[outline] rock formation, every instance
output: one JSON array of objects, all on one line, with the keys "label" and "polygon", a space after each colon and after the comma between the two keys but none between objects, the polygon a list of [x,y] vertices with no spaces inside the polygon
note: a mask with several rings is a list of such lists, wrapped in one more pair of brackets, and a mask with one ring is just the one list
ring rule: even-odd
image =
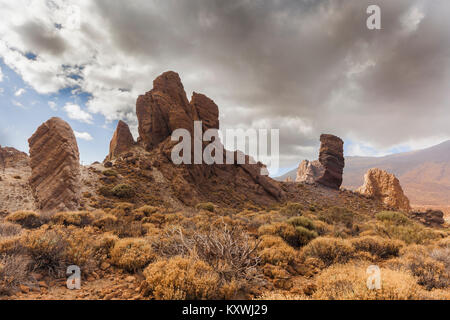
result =
[{"label": "rock formation", "polygon": [[28,166],[29,162],[29,158],[27,154],[16,149],[11,147],[1,147],[1,144],[0,147],[0,170],[3,170],[7,168],[12,168]]},{"label": "rock formation", "polygon": [[112,160],[121,154],[129,151],[133,147],[135,143],[133,137],[127,124],[120,120],[115,131],[112,139],[110,143],[109,154],[106,160]]},{"label": "rock formation", "polygon": [[373,197],[394,208],[402,211],[409,212],[411,208],[408,198],[404,194],[399,181],[394,175],[377,168],[372,168],[364,175],[364,185],[357,189],[357,192],[367,196]]},{"label": "rock formation", "polygon": [[[191,132],[193,138],[194,121],[202,121],[202,128],[204,133],[207,129],[219,129],[219,109],[213,100],[202,94],[194,92],[189,103],[179,76],[176,72],[169,71],[164,73],[155,79],[153,83],[153,89],[137,98],[136,109],[139,128],[138,144],[150,152],[164,155],[157,161],[163,174],[171,180],[177,182],[172,184],[177,194],[181,194],[183,198],[195,197],[191,194],[197,192],[197,196],[201,197],[205,192],[212,192],[211,178],[220,182],[218,186],[234,183],[247,187],[247,192],[254,192],[256,198],[266,193],[279,200],[283,193],[280,186],[270,178],[260,174],[265,167],[261,164],[248,164],[250,163],[232,165],[220,164],[209,165],[203,164],[186,164],[178,166],[175,171],[170,159],[171,151],[174,145],[171,139],[171,135],[174,130],[184,128]],[[224,161],[227,153],[224,150]],[[165,166],[168,161],[170,165]]]},{"label": "rock formation", "polygon": [[321,134],[320,139],[321,143],[319,155],[319,159],[311,162],[307,160],[302,161],[297,171],[296,182],[318,183],[331,188],[339,189],[342,183],[343,170],[345,163],[343,153],[343,141],[338,137],[328,134]]},{"label": "rock formation", "polygon": [[39,209],[46,212],[50,212],[70,210],[77,210],[80,196],[80,174],[79,153],[76,139],[72,130],[68,123],[59,118],[52,118],[40,126],[28,141],[30,148],[30,163],[32,171],[30,183]]},{"label": "rock formation", "polygon": [[283,181],[289,183],[294,181],[292,179],[289,175],[288,177],[285,177],[287,178]]},{"label": "rock formation", "polygon": [[424,212],[411,212],[410,214],[411,218],[417,220],[423,224],[428,226],[435,227],[441,226],[445,223],[444,214],[442,211],[438,210],[431,210],[431,209]]}]

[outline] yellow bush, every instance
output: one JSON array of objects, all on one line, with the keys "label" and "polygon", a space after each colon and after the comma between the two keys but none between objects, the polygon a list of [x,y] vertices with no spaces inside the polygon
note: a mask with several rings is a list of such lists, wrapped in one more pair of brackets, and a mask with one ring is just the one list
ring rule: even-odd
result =
[{"label": "yellow bush", "polygon": [[351,240],[351,243],[357,252],[368,252],[373,255],[382,259],[385,259],[394,256],[398,256],[400,249],[404,246],[403,242],[396,240],[384,239],[380,237],[372,236],[366,236],[357,238]]},{"label": "yellow bush", "polygon": [[219,277],[209,265],[202,261],[197,259],[178,257],[174,257],[167,260],[163,260],[152,263],[144,270],[145,282],[145,289],[146,293],[151,295],[153,298],[161,300],[189,300],[216,299],[220,297],[219,290]]},{"label": "yellow bush", "polygon": [[282,266],[286,266],[293,263],[297,257],[297,251],[287,244],[284,240],[277,236],[267,235],[261,236],[261,242],[259,246],[259,253],[262,263],[269,263],[275,265]]},{"label": "yellow bush", "polygon": [[104,214],[103,216],[99,217],[95,220],[93,221],[93,225],[101,229],[105,229],[112,228],[116,223],[118,219],[114,215],[110,214]]},{"label": "yellow bush", "polygon": [[292,224],[283,222],[273,222],[275,223],[261,226],[258,230],[259,235],[275,235],[279,236],[292,246],[297,247],[303,246],[316,237],[317,237],[317,233],[300,226],[296,227]]},{"label": "yellow bush", "polygon": [[306,259],[309,258],[316,258],[320,260],[327,266],[336,263],[345,263],[349,260],[354,256],[354,250],[350,243],[346,240],[341,239],[337,238],[325,237],[321,237],[313,240],[307,245],[305,246],[301,252],[301,256]]},{"label": "yellow bush", "polygon": [[155,255],[149,243],[143,239],[127,238],[129,239],[121,239],[116,242],[110,253],[112,262],[119,267],[125,269],[129,271],[135,271],[144,267],[154,259]]},{"label": "yellow bush", "polygon": [[22,227],[30,229],[37,228],[42,224],[40,220],[40,216],[36,213],[32,211],[18,211],[8,215],[6,218],[7,221],[21,225]]},{"label": "yellow bush", "polygon": [[208,211],[213,212],[215,211],[215,207],[213,203],[209,202],[205,203],[200,203],[196,205],[196,209],[199,210],[204,210]]},{"label": "yellow bush", "polygon": [[413,276],[408,273],[381,268],[381,289],[377,290],[370,290],[367,286],[368,275],[366,272],[368,266],[360,266],[347,264],[345,265],[338,265],[332,266],[326,269],[317,277],[316,281],[317,289],[312,296],[313,299],[330,300],[401,300],[420,299],[422,291],[416,282]]},{"label": "yellow bush", "polygon": [[52,222],[56,224],[61,224],[67,226],[71,225],[78,226],[82,226],[90,224],[92,221],[92,217],[90,213],[86,211],[79,211],[75,212],[60,212],[55,214],[51,219]]}]

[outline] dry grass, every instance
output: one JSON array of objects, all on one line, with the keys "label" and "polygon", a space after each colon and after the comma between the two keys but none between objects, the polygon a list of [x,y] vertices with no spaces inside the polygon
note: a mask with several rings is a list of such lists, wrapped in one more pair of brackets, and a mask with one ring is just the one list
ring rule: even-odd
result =
[{"label": "dry grass", "polygon": [[21,225],[24,228],[31,229],[40,227],[42,223],[41,224],[40,216],[36,213],[32,211],[18,211],[8,215],[6,218],[7,221]]},{"label": "dry grass", "polygon": [[142,239],[135,239],[131,238],[129,239],[121,239],[115,242],[115,244],[110,253],[111,260],[115,265],[128,271],[134,272],[145,267],[149,263],[155,258],[155,255],[150,244],[146,240]]}]

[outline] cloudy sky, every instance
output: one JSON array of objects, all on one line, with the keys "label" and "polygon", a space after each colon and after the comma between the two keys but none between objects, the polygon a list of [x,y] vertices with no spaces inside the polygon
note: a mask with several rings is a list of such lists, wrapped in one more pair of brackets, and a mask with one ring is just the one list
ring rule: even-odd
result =
[{"label": "cloudy sky", "polygon": [[[317,158],[319,133],[332,133],[344,138],[346,155],[379,155],[426,147],[450,139],[450,2],[446,0],[362,0],[358,1],[322,0],[155,0],[81,0],[75,1],[53,0],[0,0],[0,143],[28,151],[27,139],[40,124],[52,116],[58,116],[68,121],[75,131],[84,163],[103,159],[107,153],[110,139],[118,119],[126,120],[136,133],[135,103],[137,96],[151,89],[153,79],[163,71],[172,70],[179,72],[189,98],[193,91],[204,93],[219,105],[221,128],[280,128],[281,167],[285,169],[296,166],[300,160]],[[367,30],[367,6],[377,3],[381,9],[381,30]]]}]

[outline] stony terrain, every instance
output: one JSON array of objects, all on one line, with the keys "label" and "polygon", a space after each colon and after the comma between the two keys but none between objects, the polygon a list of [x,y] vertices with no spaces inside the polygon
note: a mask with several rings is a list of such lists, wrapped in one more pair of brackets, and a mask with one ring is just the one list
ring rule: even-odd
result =
[{"label": "stony terrain", "polygon": [[[138,98],[136,107],[139,124],[139,139],[133,142],[125,122],[119,122],[110,144],[110,151],[103,162],[81,167],[76,161],[78,149],[71,130],[61,119],[53,118],[43,125],[30,140],[31,158],[11,149],[2,152],[0,235],[0,298],[5,299],[450,299],[450,230],[440,211],[407,211],[396,201],[386,201],[376,193],[365,194],[340,188],[344,164],[342,142],[338,137],[322,135],[318,161],[322,174],[309,182],[277,182],[261,174],[262,164],[245,164],[175,165],[169,158],[173,145],[169,135],[177,128],[184,128],[191,132],[193,120],[202,120],[203,130],[219,127],[218,106],[206,96],[196,93],[188,101],[178,74],[167,71],[155,80],[153,89]],[[374,263],[382,269],[383,288],[379,290],[369,290],[366,285],[366,268]],[[69,265],[79,266],[82,274],[81,290],[66,289],[66,270]],[[384,179],[385,175],[374,175],[369,185],[397,191],[395,179]],[[57,183],[43,188],[41,181],[53,181]],[[16,157],[22,159],[19,166],[14,165]],[[398,192],[390,195],[396,199],[402,197]],[[33,163],[37,158],[46,166]]]}]

